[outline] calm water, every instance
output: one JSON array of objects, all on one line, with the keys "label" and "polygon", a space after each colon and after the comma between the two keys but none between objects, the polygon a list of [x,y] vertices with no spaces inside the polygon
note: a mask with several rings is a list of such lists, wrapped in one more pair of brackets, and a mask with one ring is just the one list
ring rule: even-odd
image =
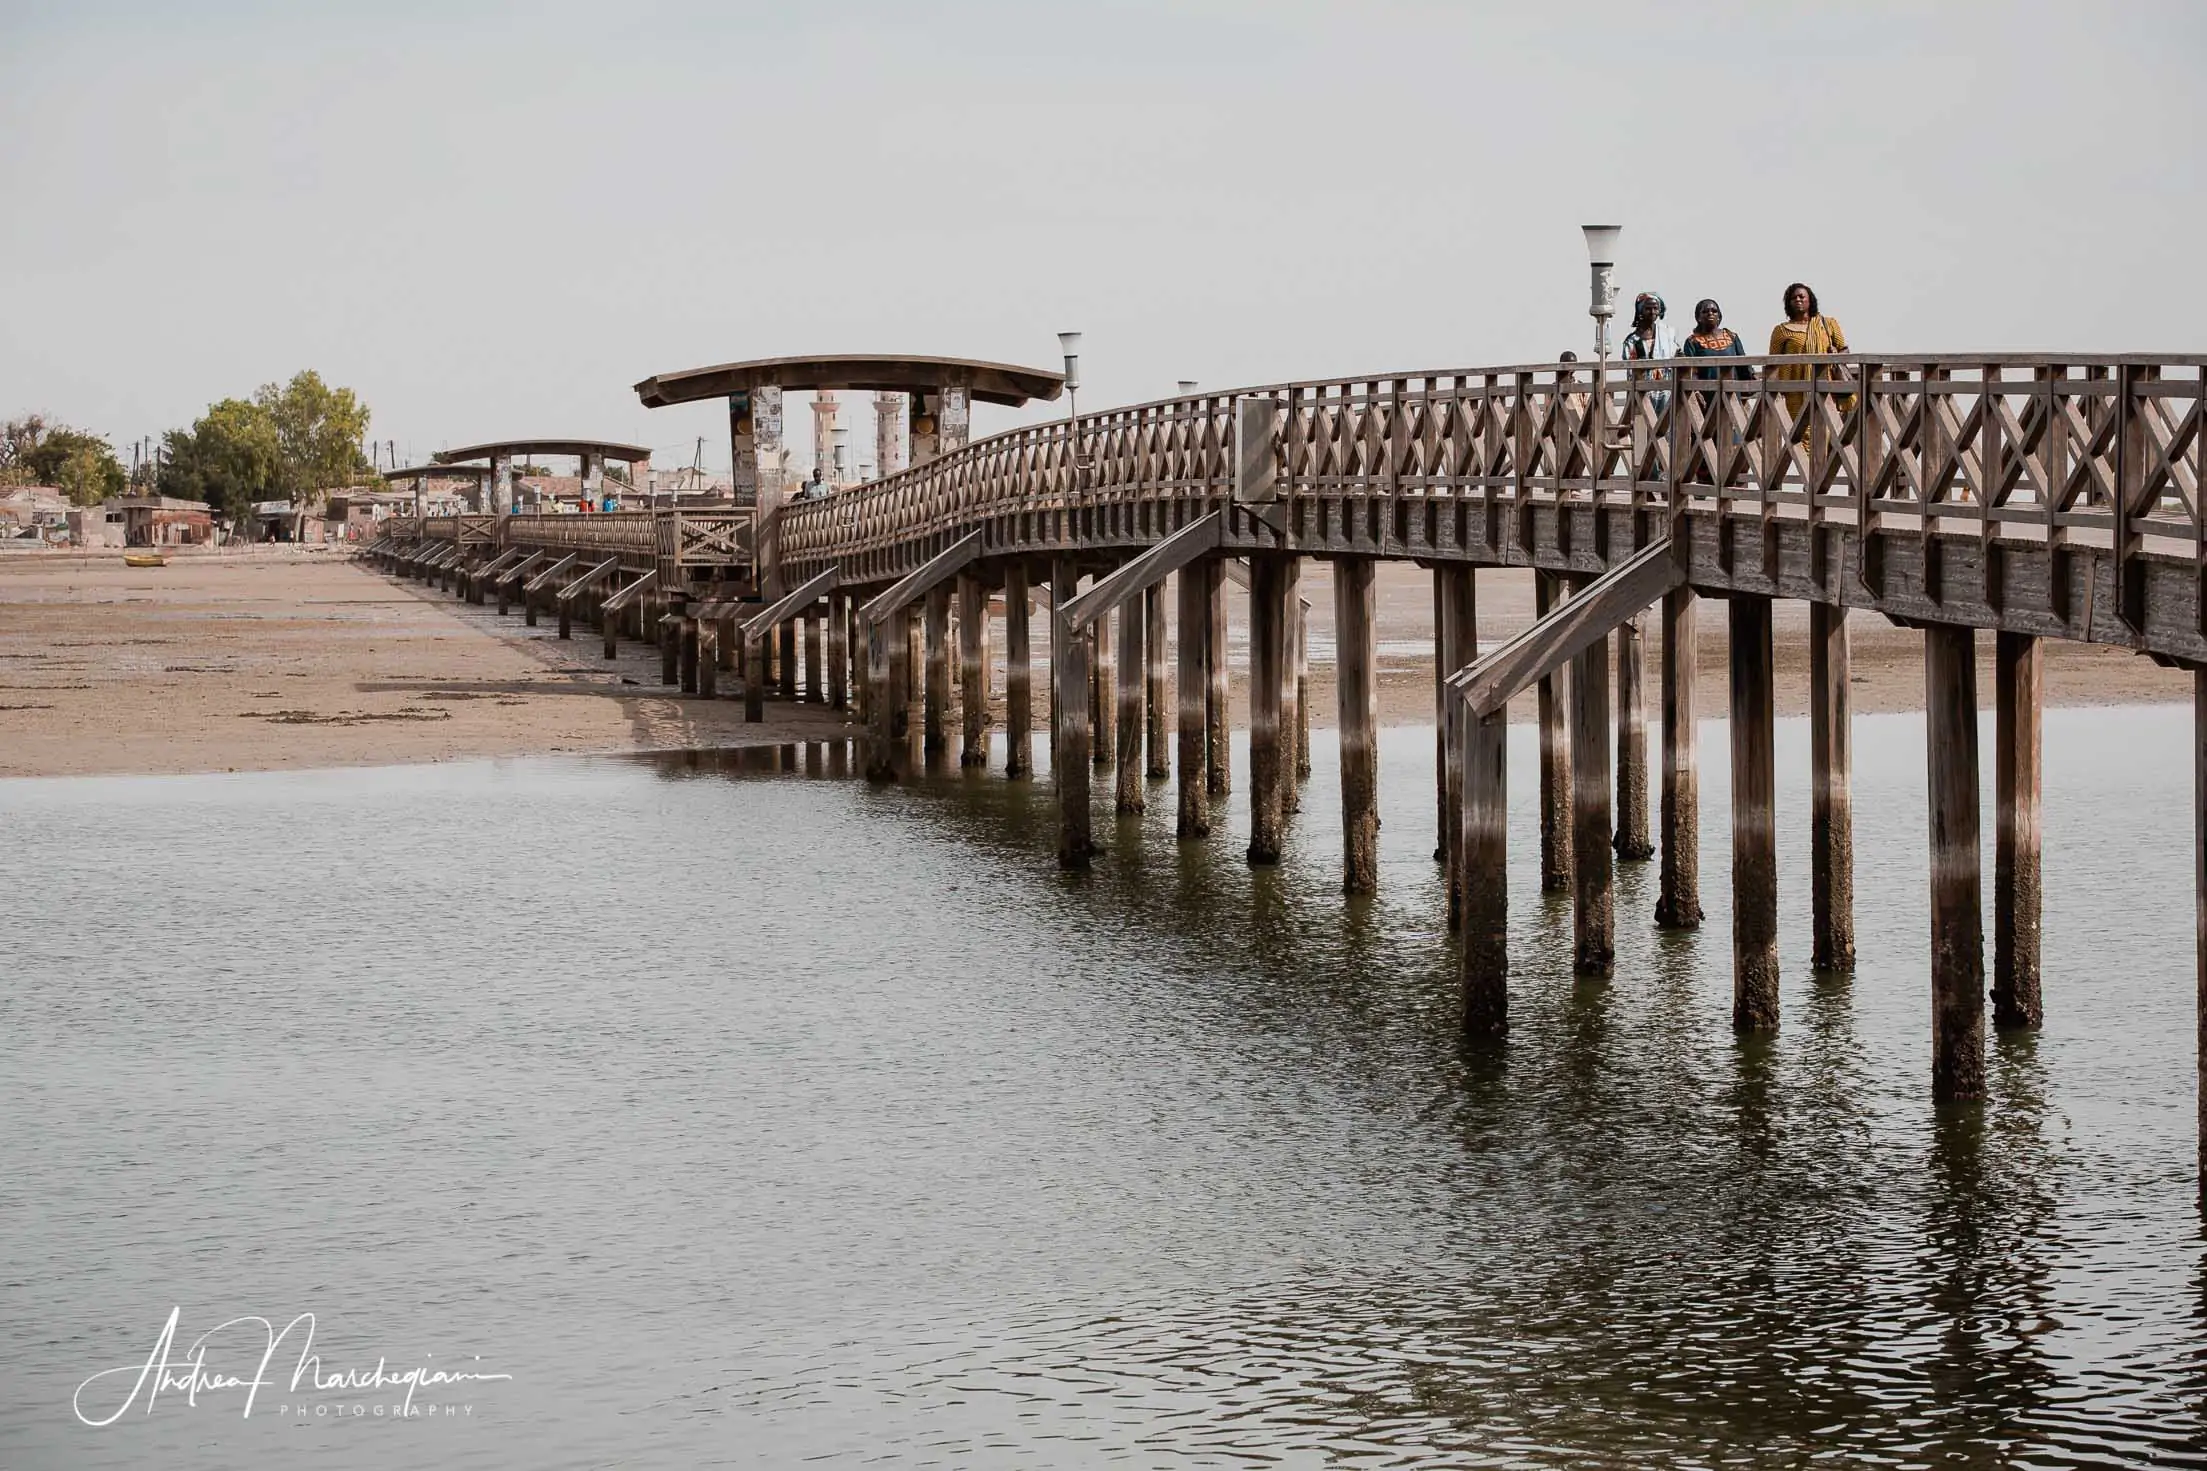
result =
[{"label": "calm water", "polygon": [[[1706,931],[1653,932],[1653,864],[1622,873],[1616,980],[1570,977],[1567,908],[1537,897],[1530,733],[1513,732],[1513,1032],[1491,1051],[1460,1047],[1433,850],[1430,731],[1387,734],[1382,895],[1353,905],[1337,894],[1338,805],[1325,742],[1282,871],[1248,871],[1240,797],[1209,845],[1175,845],[1167,790],[1087,877],[1055,870],[1049,786],[957,775],[886,791],[835,778],[824,750],[775,775],[727,761],[535,761],[334,773],[0,783],[0,828],[14,881],[0,937],[0,1466],[29,1467],[1378,1464],[2202,1464],[2207,1435],[2207,1268],[2194,1206],[2189,711],[2180,709],[2048,715],[2047,1031],[1996,1045],[1987,1105],[1941,1112],[1929,1104],[1923,763],[1917,719],[1857,722],[1860,973],[1843,981],[1808,974],[1805,728],[1783,725],[1785,1031],[1773,1044],[1731,1035],[1723,727],[1704,730]],[[512,1377],[421,1392],[436,1417],[378,1416],[403,1390],[291,1390],[296,1329],[248,1418],[239,1390],[128,1397],[172,1307],[179,1375],[191,1339],[231,1317],[312,1314],[322,1373],[445,1365]],[[231,1328],[207,1352],[207,1371],[251,1376],[266,1336]]]}]

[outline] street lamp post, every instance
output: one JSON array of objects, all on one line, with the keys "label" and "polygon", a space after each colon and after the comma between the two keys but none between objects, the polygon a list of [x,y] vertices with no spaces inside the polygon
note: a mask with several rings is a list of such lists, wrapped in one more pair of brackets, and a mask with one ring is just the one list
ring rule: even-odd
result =
[{"label": "street lamp post", "polygon": [[1597,447],[1607,442],[1609,425],[1606,391],[1606,363],[1609,344],[1609,323],[1614,314],[1616,293],[1614,274],[1617,241],[1621,233],[1621,225],[1582,225],[1590,264],[1590,315],[1596,323],[1596,362],[1594,371],[1593,402],[1597,414],[1595,443]]},{"label": "street lamp post", "polygon": [[1076,331],[1059,332],[1064,367],[1063,380],[1067,392],[1069,408],[1068,421],[1068,436],[1072,454],[1072,465],[1076,474],[1084,462],[1077,427],[1077,399],[1079,356],[1082,334]]}]

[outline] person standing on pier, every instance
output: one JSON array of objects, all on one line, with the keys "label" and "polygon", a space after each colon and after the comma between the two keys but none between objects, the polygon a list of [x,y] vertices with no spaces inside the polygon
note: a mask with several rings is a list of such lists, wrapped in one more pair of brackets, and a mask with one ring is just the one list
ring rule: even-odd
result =
[{"label": "person standing on pier", "polygon": [[[1847,353],[1851,350],[1837,321],[1822,315],[1816,293],[1804,283],[1796,282],[1787,286],[1783,300],[1787,319],[1772,328],[1768,351],[1771,356],[1806,356]],[[1807,380],[1817,376],[1839,377],[1837,368],[1802,365],[1781,365],[1770,370],[1770,377],[1782,380]],[[1784,395],[1789,417],[1800,418],[1804,394]],[[1796,437],[1804,444],[1809,439],[1809,425],[1803,420]],[[1850,399],[1841,402],[1842,411],[1852,403]]]},{"label": "person standing on pier", "polygon": [[[1663,320],[1667,313],[1667,305],[1658,293],[1642,292],[1635,299],[1635,317],[1620,346],[1620,355],[1626,362],[1666,360],[1677,356],[1680,352],[1677,340]],[[1659,390],[1652,395],[1655,412],[1661,414],[1667,406],[1669,394]],[[1668,382],[1666,374],[1655,377],[1657,382]]]},{"label": "person standing on pier", "polygon": [[[1744,344],[1737,334],[1722,325],[1721,307],[1715,300],[1705,298],[1697,303],[1695,309],[1696,328],[1679,347],[1679,354],[1686,357],[1745,357]],[[1728,369],[1711,366],[1691,370],[1688,376],[1706,380],[1727,376],[1745,379],[1753,377],[1751,371],[1742,364]]]}]

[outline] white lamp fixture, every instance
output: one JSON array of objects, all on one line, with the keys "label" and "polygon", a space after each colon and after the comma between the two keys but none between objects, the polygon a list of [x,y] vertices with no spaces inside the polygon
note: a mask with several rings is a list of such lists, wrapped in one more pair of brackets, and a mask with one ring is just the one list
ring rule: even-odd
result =
[{"label": "white lamp fixture", "polygon": [[1176,396],[1183,397],[1193,396],[1199,387],[1197,380],[1178,380],[1176,386]]},{"label": "white lamp fixture", "polygon": [[832,432],[833,475],[829,483],[838,488],[849,482],[849,429],[838,425]]},{"label": "white lamp fixture", "polygon": [[1583,225],[1583,229],[1591,270],[1589,313],[1596,321],[1597,360],[1606,360],[1609,319],[1614,315],[1616,292],[1614,277],[1618,239],[1621,234],[1621,225]]}]

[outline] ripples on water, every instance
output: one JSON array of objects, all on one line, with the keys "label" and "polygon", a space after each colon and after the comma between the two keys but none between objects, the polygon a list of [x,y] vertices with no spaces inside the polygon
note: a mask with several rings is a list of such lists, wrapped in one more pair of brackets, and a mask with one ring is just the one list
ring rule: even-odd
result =
[{"label": "ripples on water", "polygon": [[[1169,785],[1141,823],[1097,824],[1112,848],[1085,877],[1056,871],[1050,787],[955,772],[890,790],[837,779],[843,752],[532,762],[246,777],[0,783],[17,896],[2,919],[0,1165],[0,1464],[30,1466],[786,1464],[804,1459],[954,1466],[1186,1461],[1390,1464],[2126,1464],[2199,1458],[2207,1289],[2193,1196],[2189,711],[2055,712],[2047,716],[2047,1031],[1996,1043],[1984,1107],[1931,1107],[1921,721],[1857,720],[1859,974],[1819,980],[1807,971],[1805,730],[1781,725],[1785,1031],[1771,1043],[1731,1035],[1723,727],[1704,730],[1704,932],[1654,932],[1652,863],[1621,871],[1617,978],[1571,977],[1568,906],[1538,897],[1530,733],[1513,731],[1513,1028],[1505,1046],[1461,1046],[1433,850],[1430,731],[1386,733],[1382,894],[1352,903],[1338,895],[1338,806],[1325,739],[1280,871],[1248,871],[1240,794],[1207,845],[1174,843]],[[330,1360],[476,1355],[516,1379],[479,1390],[471,1423],[310,1422],[171,1404],[98,1432],[74,1424],[69,1394],[93,1368],[142,1360],[172,1303],[190,1334],[234,1314],[315,1311]]]}]

